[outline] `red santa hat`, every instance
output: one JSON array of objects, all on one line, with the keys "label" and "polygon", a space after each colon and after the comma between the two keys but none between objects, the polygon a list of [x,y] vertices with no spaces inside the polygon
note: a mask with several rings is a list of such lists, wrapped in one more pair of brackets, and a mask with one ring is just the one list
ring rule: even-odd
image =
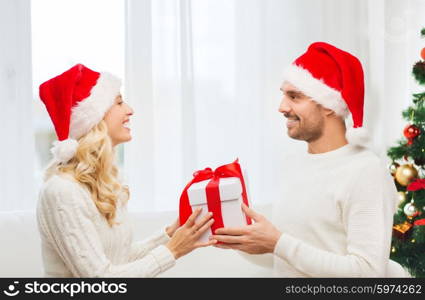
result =
[{"label": "red santa hat", "polygon": [[120,93],[121,80],[108,73],[100,73],[92,70],[81,64],[77,64],[72,68],[40,85],[40,98],[44,103],[54,125],[58,140],[54,142],[54,146],[51,150],[55,159],[59,162],[65,163],[71,159],[75,154],[78,147],[78,139],[87,133],[97,124],[101,121],[108,110],[114,103],[115,99]]},{"label": "red santa hat", "polygon": [[286,71],[284,76],[286,81],[288,81],[305,94],[321,105],[332,110],[338,115],[345,118],[351,113],[353,124],[353,128],[347,128],[346,137],[349,143],[362,146],[367,143],[368,139],[367,131],[363,127],[364,89],[364,76],[362,66],[359,60],[354,56],[349,53],[323,42],[317,42],[310,45],[307,51],[295,60],[291,66]]}]

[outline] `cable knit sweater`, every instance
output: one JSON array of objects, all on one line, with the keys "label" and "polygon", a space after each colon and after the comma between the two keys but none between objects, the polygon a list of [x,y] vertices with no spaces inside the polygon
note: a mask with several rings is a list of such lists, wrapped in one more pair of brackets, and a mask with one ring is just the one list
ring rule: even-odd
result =
[{"label": "cable knit sweater", "polygon": [[38,227],[41,234],[43,263],[46,277],[153,277],[175,265],[175,258],[164,244],[170,239],[164,229],[144,241],[133,242],[131,225],[127,213],[126,205],[119,199],[116,218],[120,225],[109,226],[106,220],[99,212],[91,198],[87,189],[67,175],[54,175],[44,183],[40,192],[37,210]]},{"label": "cable knit sweater", "polygon": [[296,160],[291,159],[285,167],[288,174],[300,174],[285,182],[285,198],[275,205],[273,222],[283,233],[275,248],[274,270],[275,276],[286,277],[385,277],[389,260],[393,215],[396,208],[396,188],[388,171],[375,154],[367,149],[347,145],[332,151],[320,154],[307,154]]}]

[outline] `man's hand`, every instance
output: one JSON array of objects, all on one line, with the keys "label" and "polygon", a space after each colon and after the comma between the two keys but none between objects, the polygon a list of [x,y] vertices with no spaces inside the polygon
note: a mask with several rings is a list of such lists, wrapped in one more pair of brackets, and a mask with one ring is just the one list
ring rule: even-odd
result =
[{"label": "man's hand", "polygon": [[254,254],[273,253],[276,244],[282,233],[269,221],[263,216],[259,214],[244,204],[242,204],[242,209],[247,216],[251,217],[254,221],[254,224],[239,228],[221,228],[215,231],[215,235],[211,236],[210,238],[226,244],[216,244],[215,247],[226,249],[234,249],[243,251],[250,254]]}]

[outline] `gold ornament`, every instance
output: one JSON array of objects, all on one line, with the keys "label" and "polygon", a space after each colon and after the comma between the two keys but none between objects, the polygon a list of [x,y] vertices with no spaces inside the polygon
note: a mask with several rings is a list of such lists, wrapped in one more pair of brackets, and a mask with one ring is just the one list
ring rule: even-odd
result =
[{"label": "gold ornament", "polygon": [[394,253],[396,252],[396,248],[394,246],[391,248],[391,252]]},{"label": "gold ornament", "polygon": [[398,194],[398,206],[399,206],[404,202],[405,202],[407,198],[406,194],[407,193],[403,191],[399,191]]},{"label": "gold ornament", "polygon": [[418,176],[418,172],[416,168],[411,164],[406,164],[397,168],[395,175],[395,178],[399,184],[403,186],[407,186],[410,182]]},{"label": "gold ornament", "polygon": [[398,163],[394,162],[389,166],[389,168],[390,172],[392,176],[395,176],[397,169],[400,165]]}]

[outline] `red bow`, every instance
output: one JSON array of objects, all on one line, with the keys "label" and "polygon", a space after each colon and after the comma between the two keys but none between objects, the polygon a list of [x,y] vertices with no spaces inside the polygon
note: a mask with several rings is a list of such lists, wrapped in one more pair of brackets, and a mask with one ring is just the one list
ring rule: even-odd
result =
[{"label": "red bow", "polygon": [[409,186],[407,188],[408,191],[415,191],[423,189],[425,189],[425,179],[416,179],[416,180],[409,184]]},{"label": "red bow", "polygon": [[[195,183],[206,180],[211,179],[206,188],[208,211],[213,213],[214,222],[211,229],[214,234],[217,229],[224,227],[221,209],[221,202],[219,190],[219,184],[220,178],[236,177],[239,178],[242,186],[242,196],[244,204],[248,206],[248,202],[246,188],[241,169],[237,158],[236,161],[230,164],[225,165],[218,167],[214,172],[210,167],[203,170],[196,171],[193,175],[194,178],[188,183],[184,189],[180,198],[180,225],[184,224],[192,213],[192,209],[188,197],[187,191],[190,186]],[[246,215],[247,224],[251,224],[251,219]]]},{"label": "red bow", "polygon": [[415,226],[425,225],[425,217],[424,219],[416,220],[414,223]]}]

